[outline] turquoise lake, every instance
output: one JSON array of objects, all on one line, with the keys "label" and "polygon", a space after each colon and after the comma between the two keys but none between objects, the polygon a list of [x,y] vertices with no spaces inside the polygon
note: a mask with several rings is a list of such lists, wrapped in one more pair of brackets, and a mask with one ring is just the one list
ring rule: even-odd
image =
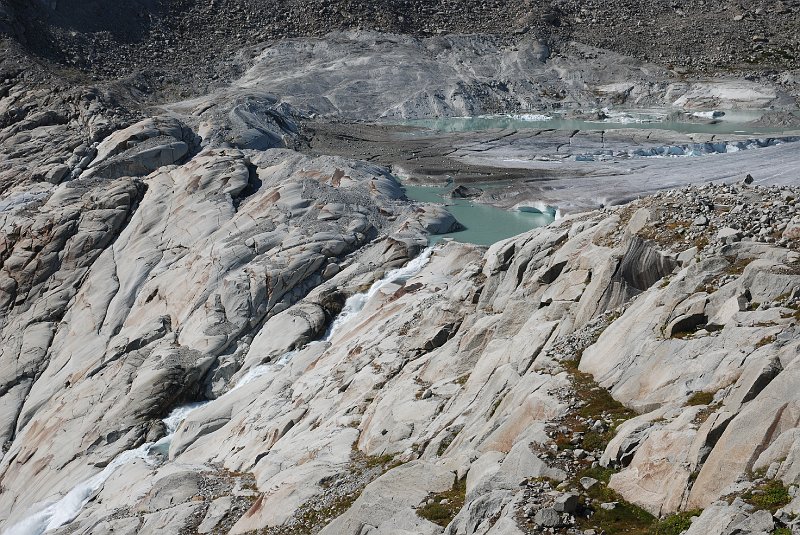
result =
[{"label": "turquoise lake", "polygon": [[[490,245],[496,242],[551,223],[555,217],[555,208],[544,213],[536,211],[526,212],[514,210],[510,211],[464,199],[452,199],[446,196],[452,190],[452,186],[421,186],[403,184],[407,198],[417,201],[444,204],[446,208],[466,229],[461,231],[439,235],[431,236],[429,243],[435,243],[444,238],[451,238],[457,241],[482,245]],[[503,187],[497,184],[473,184],[483,189]]]}]

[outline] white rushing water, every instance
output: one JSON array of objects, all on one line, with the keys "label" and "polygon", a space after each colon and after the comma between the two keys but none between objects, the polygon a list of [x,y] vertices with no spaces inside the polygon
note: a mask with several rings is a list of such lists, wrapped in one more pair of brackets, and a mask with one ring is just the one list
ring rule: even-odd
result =
[{"label": "white rushing water", "polygon": [[186,404],[175,409],[166,417],[162,420],[167,428],[168,434],[156,442],[145,443],[134,449],[125,451],[119,455],[99,473],[75,486],[64,496],[4,531],[4,535],[40,535],[49,530],[55,529],[75,519],[85,505],[103,485],[117,468],[135,459],[148,459],[153,452],[164,448],[168,449],[171,440],[181,422],[194,410],[205,404],[205,402]]},{"label": "white rushing water", "polygon": [[418,273],[428,262],[432,253],[433,247],[427,247],[422,253],[409,262],[403,267],[391,270],[381,279],[373,283],[367,292],[356,294],[347,299],[341,311],[332,323],[323,339],[325,341],[331,340],[335,333],[340,330],[342,326],[352,320],[364,307],[368,301],[380,291],[380,289],[389,284],[404,281]]},{"label": "white rushing water", "polygon": [[242,387],[260,377],[276,369],[279,369],[286,365],[291,358],[298,350],[292,350],[283,354],[277,361],[255,366],[246,372],[229,391],[228,391],[223,395],[226,395]]},{"label": "white rushing water", "polygon": [[[154,452],[166,453],[177,429],[190,413],[209,402],[194,402],[174,409],[163,421],[167,429],[167,435],[155,442],[143,444],[137,448],[121,453],[99,473],[73,487],[66,495],[4,531],[4,535],[41,535],[47,531],[57,528],[75,519],[85,505],[103,485],[117,468],[135,459],[149,459]],[[334,334],[359,313],[373,296],[388,284],[404,281],[418,273],[429,261],[433,247],[428,247],[419,255],[404,266],[390,271],[381,279],[372,284],[368,291],[351,296],[324,336],[323,341],[330,340]],[[276,362],[255,366],[242,376],[234,386],[225,395],[276,369],[283,367],[298,350],[292,350],[281,356]]]}]

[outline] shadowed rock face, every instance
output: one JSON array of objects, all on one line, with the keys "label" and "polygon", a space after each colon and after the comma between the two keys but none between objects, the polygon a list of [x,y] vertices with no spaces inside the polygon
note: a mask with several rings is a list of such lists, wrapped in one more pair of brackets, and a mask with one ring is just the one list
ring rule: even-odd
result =
[{"label": "shadowed rock face", "polygon": [[677,261],[673,257],[665,255],[641,238],[634,236],[629,242],[628,249],[619,261],[618,267],[613,275],[608,289],[601,299],[601,306],[607,309],[615,308],[641,293],[673,271],[677,265]]}]

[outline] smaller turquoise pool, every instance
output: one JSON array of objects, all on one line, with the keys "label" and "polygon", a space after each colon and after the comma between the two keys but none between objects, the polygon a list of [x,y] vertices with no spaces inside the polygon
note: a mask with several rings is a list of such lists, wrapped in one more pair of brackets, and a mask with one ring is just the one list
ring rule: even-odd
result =
[{"label": "smaller turquoise pool", "polygon": [[[555,219],[555,209],[542,211],[532,207],[522,211],[509,211],[464,199],[451,199],[446,195],[452,190],[452,186],[421,186],[404,184],[406,195],[411,200],[441,204],[466,228],[462,231],[432,236],[429,241],[435,243],[443,238],[451,238],[460,242],[482,245],[490,245],[496,242],[528,231],[534,228],[545,226]],[[496,185],[488,185],[474,184],[473,186],[484,188],[496,187]]]}]

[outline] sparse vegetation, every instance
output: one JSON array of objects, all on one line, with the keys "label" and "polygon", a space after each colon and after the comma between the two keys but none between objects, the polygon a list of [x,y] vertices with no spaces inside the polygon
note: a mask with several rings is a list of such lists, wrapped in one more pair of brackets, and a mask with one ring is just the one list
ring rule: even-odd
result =
[{"label": "sparse vegetation", "polygon": [[261,531],[261,535],[311,535],[317,533],[326,525],[349,509],[360,495],[368,483],[391,469],[403,464],[390,454],[371,456],[365,455],[354,446],[350,464],[348,471],[343,475],[334,475],[326,478],[320,482],[321,486],[333,490],[303,504],[295,513],[292,519],[286,525],[266,528]]},{"label": "sparse vegetation", "polygon": [[764,346],[772,343],[776,341],[776,339],[777,339],[775,335],[772,335],[764,337],[755,344],[755,348],[760,348]]},{"label": "sparse vegetation", "polygon": [[464,505],[466,493],[466,476],[460,479],[456,478],[451,489],[441,493],[437,493],[429,496],[425,503],[421,506],[416,511],[419,516],[428,520],[442,527],[447,526]]},{"label": "sparse vegetation", "polygon": [[[583,478],[585,474],[601,481],[586,492],[592,501],[592,505],[588,507],[592,512],[590,517],[578,516],[578,527],[584,530],[593,529],[598,532],[603,532],[609,535],[647,535],[656,521],[655,517],[643,509],[628,502],[607,486],[607,481],[612,473],[592,475],[587,472],[580,474]],[[604,509],[598,504],[615,502],[615,507],[611,509]],[[596,475],[600,475],[606,480],[601,479]]]},{"label": "sparse vegetation", "polygon": [[[599,466],[581,471],[570,482],[572,486],[577,486],[580,479],[587,476],[599,481],[586,492],[593,504],[587,508],[592,511],[591,516],[582,515],[578,517],[578,527],[584,530],[593,528],[598,533],[602,531],[609,535],[678,535],[691,525],[691,518],[699,515],[702,511],[694,510],[676,513],[668,516],[660,520],[641,508],[628,502],[607,486],[615,470]],[[610,510],[603,509],[595,504],[614,502],[616,506]],[[584,502],[583,507],[587,507]]]},{"label": "sparse vegetation", "polygon": [[755,260],[755,258],[747,258],[729,257],[725,257],[730,263],[729,267],[725,269],[723,273],[726,275],[738,275],[742,274],[744,270],[749,264]]},{"label": "sparse vegetation", "polygon": [[[575,392],[581,403],[580,407],[572,417],[568,419],[567,426],[571,428],[573,432],[583,432],[583,448],[587,450],[604,449],[615,433],[617,426],[624,421],[637,415],[634,411],[626,407],[612,397],[608,390],[598,385],[590,374],[582,372],[577,369],[577,361],[567,361],[563,363],[571,376]],[[611,422],[603,431],[588,430],[582,420],[590,418],[594,419],[601,418]],[[557,437],[555,442],[561,446],[560,439],[567,441],[564,447],[568,444],[568,437]]]},{"label": "sparse vegetation", "polygon": [[743,500],[759,509],[769,510],[773,513],[779,508],[789,503],[792,499],[787,488],[783,484],[780,480],[775,479],[764,482],[745,492],[742,496]]},{"label": "sparse vegetation", "polygon": [[692,518],[700,515],[702,510],[691,510],[673,514],[666,517],[657,522],[650,530],[650,535],[679,535],[690,527],[692,522]]},{"label": "sparse vegetation", "polygon": [[686,403],[688,406],[709,405],[713,402],[714,397],[714,393],[710,392],[700,391],[694,393],[687,399]]}]

